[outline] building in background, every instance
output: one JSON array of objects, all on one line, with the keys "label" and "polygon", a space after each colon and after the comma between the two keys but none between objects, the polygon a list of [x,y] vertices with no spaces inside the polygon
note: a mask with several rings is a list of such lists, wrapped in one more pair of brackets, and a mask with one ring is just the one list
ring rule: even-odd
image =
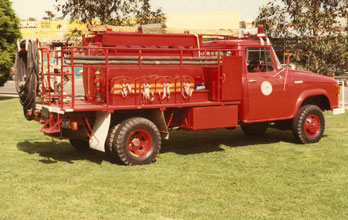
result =
[{"label": "building in background", "polygon": [[22,38],[32,38],[39,39],[40,42],[47,43],[61,42],[65,42],[65,35],[70,31],[76,29],[85,29],[87,25],[80,24],[76,22],[72,23],[66,20],[56,20],[52,21],[48,20],[41,21],[21,21],[21,30]]}]

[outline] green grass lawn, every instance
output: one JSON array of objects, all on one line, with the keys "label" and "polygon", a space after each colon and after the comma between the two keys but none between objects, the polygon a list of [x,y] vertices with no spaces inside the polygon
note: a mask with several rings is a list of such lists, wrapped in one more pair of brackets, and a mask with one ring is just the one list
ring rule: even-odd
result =
[{"label": "green grass lawn", "polygon": [[55,219],[89,219],[93,220],[100,219],[224,219],[348,219],[348,114],[335,116],[330,112],[326,112],[326,128],[325,135],[319,143],[308,145],[295,144],[291,131],[268,130],[264,138],[256,139],[247,138],[239,128],[232,130],[223,129],[197,132],[173,131],[170,140],[163,143],[161,153],[155,164],[130,167],[113,164],[105,160],[104,154],[98,152],[78,153],[65,141],[54,142],[39,132],[40,125],[35,122],[29,122],[24,119],[18,99],[0,100],[0,219]]}]

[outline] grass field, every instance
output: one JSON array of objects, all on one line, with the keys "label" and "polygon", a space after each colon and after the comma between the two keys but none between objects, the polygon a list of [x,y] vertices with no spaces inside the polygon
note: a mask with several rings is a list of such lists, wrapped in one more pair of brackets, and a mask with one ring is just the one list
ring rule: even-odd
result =
[{"label": "grass field", "polygon": [[87,220],[106,219],[264,219],[348,219],[348,114],[335,116],[330,112],[325,113],[327,125],[324,138],[318,143],[310,145],[295,145],[292,133],[270,129],[262,139],[251,139],[244,136],[240,129],[230,130],[221,129],[217,130],[193,132],[175,131],[171,133],[171,139],[163,144],[160,156],[154,164],[143,166],[127,167],[110,163],[104,158],[104,154],[95,151],[87,153],[78,153],[65,141],[55,142],[39,133],[40,124],[33,122],[29,122],[24,119],[19,101],[15,99],[0,100],[0,219],[55,219]]}]

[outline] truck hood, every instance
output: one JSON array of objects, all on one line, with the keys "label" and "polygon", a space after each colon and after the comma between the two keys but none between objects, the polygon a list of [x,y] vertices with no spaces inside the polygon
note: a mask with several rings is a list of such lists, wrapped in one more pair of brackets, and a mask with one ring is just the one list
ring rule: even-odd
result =
[{"label": "truck hood", "polygon": [[291,74],[294,81],[303,81],[304,84],[337,84],[337,81],[330,77],[315,73],[311,72],[296,70],[289,70],[289,74]]}]

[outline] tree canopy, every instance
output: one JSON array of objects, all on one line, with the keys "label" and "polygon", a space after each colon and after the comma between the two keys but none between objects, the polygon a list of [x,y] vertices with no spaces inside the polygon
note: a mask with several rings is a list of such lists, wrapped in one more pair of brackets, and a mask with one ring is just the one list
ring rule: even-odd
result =
[{"label": "tree canopy", "polygon": [[101,24],[118,25],[130,25],[134,23],[137,24],[165,23],[165,17],[163,12],[161,8],[155,9],[157,10],[152,10],[150,5],[149,0],[79,0],[67,0],[65,3],[59,4],[60,0],[56,0],[57,4],[57,10],[62,13],[63,17],[70,16],[71,21],[79,20],[83,23],[90,24],[94,24],[96,18],[99,20]]},{"label": "tree canopy", "polygon": [[1,32],[0,41],[0,86],[3,86],[6,81],[10,78],[10,72],[15,58],[16,46],[16,40],[20,37],[19,24],[19,19],[17,18],[9,0],[0,0],[0,34]]},{"label": "tree canopy", "polygon": [[348,40],[346,35],[347,31],[345,26],[348,16],[348,0],[273,0],[266,5],[260,8],[260,12],[256,20],[256,24],[260,25],[264,25],[266,33],[272,37],[287,38],[291,38],[296,42],[292,45],[286,45],[287,49],[294,53],[294,58],[299,64],[304,66],[311,71],[326,74],[329,68],[344,68],[348,60]]},{"label": "tree canopy", "polygon": [[56,15],[51,11],[47,10],[45,11],[46,15],[47,16],[42,17],[43,20],[56,20],[57,19]]}]

